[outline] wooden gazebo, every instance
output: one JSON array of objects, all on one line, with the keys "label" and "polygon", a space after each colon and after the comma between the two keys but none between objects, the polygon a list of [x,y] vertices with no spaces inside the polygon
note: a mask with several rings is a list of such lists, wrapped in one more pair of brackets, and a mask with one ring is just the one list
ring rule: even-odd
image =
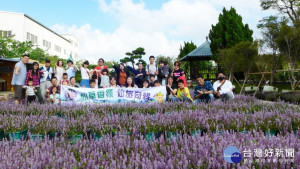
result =
[{"label": "wooden gazebo", "polygon": [[217,73],[217,66],[211,67],[207,67],[203,70],[199,70],[199,62],[205,60],[212,60],[212,57],[213,55],[210,48],[210,41],[208,41],[208,37],[206,37],[206,41],[197,48],[179,60],[180,62],[185,61],[189,61],[190,63],[190,78],[191,80],[195,80],[199,74],[206,75],[206,80],[212,80],[215,79],[210,76],[210,75],[214,74],[215,76]]}]

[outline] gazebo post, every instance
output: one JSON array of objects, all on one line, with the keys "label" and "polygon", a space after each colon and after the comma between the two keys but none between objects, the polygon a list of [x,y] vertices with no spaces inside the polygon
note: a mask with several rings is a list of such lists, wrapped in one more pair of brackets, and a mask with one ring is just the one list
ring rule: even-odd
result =
[{"label": "gazebo post", "polygon": [[190,66],[190,79],[188,80],[193,80],[193,74],[192,69],[193,65],[192,67],[192,63],[191,59],[189,60]]}]

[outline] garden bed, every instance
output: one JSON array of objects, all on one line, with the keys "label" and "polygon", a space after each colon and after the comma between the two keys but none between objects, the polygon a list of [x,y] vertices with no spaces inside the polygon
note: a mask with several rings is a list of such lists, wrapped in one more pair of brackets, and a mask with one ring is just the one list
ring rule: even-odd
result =
[{"label": "garden bed", "polygon": [[[268,105],[250,96],[237,95],[234,101],[230,103],[214,102],[207,104],[177,103],[162,103],[136,104],[132,103],[122,104],[80,105],[64,105],[66,106],[43,104],[33,104],[29,106],[16,106],[11,102],[2,102],[0,108],[0,134],[1,138],[0,147],[4,151],[0,152],[0,168],[7,168],[124,168],[185,168],[201,168],[240,167],[244,168],[263,167],[272,168],[276,167],[291,168],[300,163],[299,149],[300,145],[300,108],[281,101]],[[239,148],[241,152],[247,149],[262,148],[294,148],[295,154],[293,160],[286,163],[267,163],[248,162],[244,159],[240,164],[230,164],[224,161],[223,154],[224,149],[232,144]],[[284,158],[277,158],[277,160],[284,160]]]}]

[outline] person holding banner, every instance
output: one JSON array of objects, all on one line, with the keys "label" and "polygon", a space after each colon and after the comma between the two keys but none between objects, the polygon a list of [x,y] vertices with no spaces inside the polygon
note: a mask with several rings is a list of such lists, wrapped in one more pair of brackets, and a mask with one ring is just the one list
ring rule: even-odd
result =
[{"label": "person holding banner", "polygon": [[132,77],[130,76],[128,76],[126,80],[126,84],[125,87],[128,88],[138,88],[137,85],[135,85]]},{"label": "person holding banner", "polygon": [[72,87],[78,88],[79,86],[76,85],[76,81],[75,77],[71,77],[70,80],[69,86]]},{"label": "person holding banner", "polygon": [[53,87],[57,87],[58,91],[60,91],[60,85],[58,85],[58,83],[56,82],[58,82],[56,77],[52,77],[51,82],[52,86],[49,87],[46,91],[46,97],[48,102],[49,100],[49,98],[52,93],[52,89]]},{"label": "person holding banner", "polygon": [[115,76],[112,76],[108,79],[110,80],[110,84],[109,87],[114,88],[119,87],[117,84],[117,80]]},{"label": "person holding banner", "polygon": [[126,84],[127,77],[131,76],[130,75],[128,71],[126,70],[125,69],[124,64],[122,63],[119,64],[119,67],[115,66],[112,61],[111,64],[113,65],[113,69],[114,68],[117,75],[117,85],[122,86],[120,87],[124,87]]},{"label": "person holding banner", "polygon": [[94,80],[90,80],[89,84],[90,82],[89,86],[90,84],[90,88],[95,89],[96,89],[96,81]]},{"label": "person holding banner", "polygon": [[143,88],[149,88],[149,80],[148,79],[144,79],[143,82]]},{"label": "person holding banner", "polygon": [[143,86],[143,80],[144,80],[146,76],[146,72],[143,67],[143,64],[141,63],[138,64],[138,69],[136,70],[130,66],[129,67],[127,62],[126,65],[130,72],[131,71],[135,76],[135,84],[140,88],[144,87]]},{"label": "person holding banner", "polygon": [[80,87],[83,87],[90,88],[90,81],[91,73],[89,69],[88,68],[89,63],[88,61],[84,61],[83,64],[83,68],[81,64],[80,63],[81,77],[82,78],[80,83]]}]

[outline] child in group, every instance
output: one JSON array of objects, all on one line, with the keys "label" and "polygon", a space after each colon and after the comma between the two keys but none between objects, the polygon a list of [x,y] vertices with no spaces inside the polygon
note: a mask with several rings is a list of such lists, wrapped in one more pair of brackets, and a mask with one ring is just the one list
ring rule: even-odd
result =
[{"label": "child in group", "polygon": [[60,102],[60,95],[58,91],[58,88],[55,86],[53,86],[52,89],[52,94],[50,94],[50,98],[52,103],[55,104],[59,104]]},{"label": "child in group", "polygon": [[193,100],[190,95],[189,90],[188,88],[184,86],[184,81],[182,80],[178,80],[178,85],[177,96],[176,94],[177,99],[176,101],[192,102]]},{"label": "child in group", "polygon": [[94,80],[96,84],[95,87],[97,90],[99,86],[98,85],[98,79],[97,75],[93,74],[95,75],[92,75],[92,79],[90,80]]},{"label": "child in group", "polygon": [[159,80],[155,80],[154,83],[154,87],[157,87],[161,86],[161,82],[160,84]]},{"label": "child in group", "polygon": [[95,80],[90,80],[90,85],[89,83],[90,87],[91,88],[96,88],[96,84]]},{"label": "child in group", "polygon": [[69,85],[68,74],[67,73],[63,73],[63,76],[62,85],[67,85],[65,86]]},{"label": "child in group", "polygon": [[37,91],[33,85],[33,80],[34,79],[30,78],[28,80],[28,86],[23,86],[23,88],[27,88],[26,89],[27,103],[30,103],[36,99],[36,94],[35,94]]},{"label": "child in group", "polygon": [[101,79],[100,88],[105,88],[109,86],[110,85],[109,81],[108,70],[107,69],[103,69],[102,72]]},{"label": "child in group", "polygon": [[155,75],[150,74],[152,75],[150,75],[150,80],[149,85],[150,87],[154,87]]}]

